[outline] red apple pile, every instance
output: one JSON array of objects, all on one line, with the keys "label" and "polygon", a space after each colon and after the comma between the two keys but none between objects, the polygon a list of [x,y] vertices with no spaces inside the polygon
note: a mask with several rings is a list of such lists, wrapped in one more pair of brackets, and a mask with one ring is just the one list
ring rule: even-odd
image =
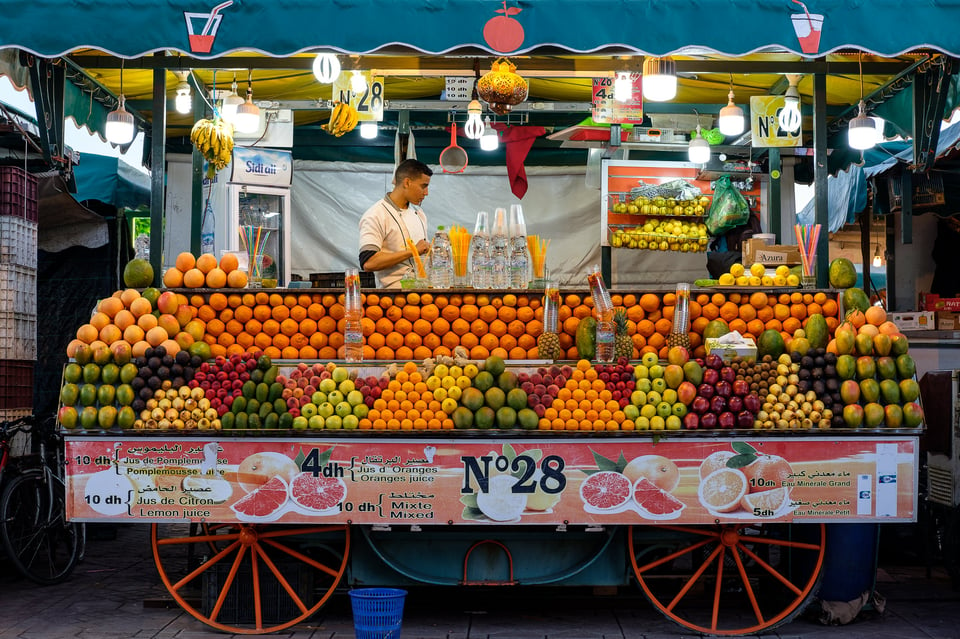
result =
[{"label": "red apple pile", "polygon": [[229,411],[234,399],[242,395],[242,385],[250,379],[250,372],[256,368],[258,359],[257,354],[246,353],[242,355],[236,354],[228,358],[221,356],[216,357],[213,362],[203,362],[196,371],[192,380],[187,383],[190,388],[200,388],[204,390],[204,395],[210,402],[210,407],[217,410],[218,416],[222,416]]}]

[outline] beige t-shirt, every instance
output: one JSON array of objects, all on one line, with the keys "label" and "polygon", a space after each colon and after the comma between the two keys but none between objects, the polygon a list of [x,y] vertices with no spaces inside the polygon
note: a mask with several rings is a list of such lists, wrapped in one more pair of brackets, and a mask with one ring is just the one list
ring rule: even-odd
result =
[{"label": "beige t-shirt", "polygon": [[[384,197],[369,208],[363,215],[359,224],[360,235],[359,240],[360,251],[372,250],[377,251],[383,250],[394,252],[407,249],[407,231],[414,244],[422,240],[427,240],[427,223],[426,216],[420,208],[412,204],[401,210],[388,197]],[[415,274],[416,265],[412,257],[392,267],[374,272],[378,288],[400,288],[400,280],[409,270]]]}]

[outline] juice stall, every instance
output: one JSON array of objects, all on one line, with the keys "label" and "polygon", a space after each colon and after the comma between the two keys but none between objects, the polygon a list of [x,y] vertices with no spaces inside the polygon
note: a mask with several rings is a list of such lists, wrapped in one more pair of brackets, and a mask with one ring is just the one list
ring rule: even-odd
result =
[{"label": "juice stall", "polygon": [[[285,106],[304,137],[321,136],[328,157],[362,158],[365,144],[343,128],[336,101],[352,103],[359,123],[366,98],[397,114],[397,153],[409,152],[409,101],[438,95],[442,77],[479,77],[481,64],[454,56],[526,55],[532,100],[485,105],[501,127],[526,125],[547,111],[557,128],[574,125],[595,108],[596,87],[622,73],[654,79],[699,72],[720,78],[701,94],[681,78],[681,99],[731,104],[736,94],[786,94],[763,123],[796,131],[795,154],[739,136],[721,137],[712,152],[766,164],[765,179],[749,199],[767,230],[789,245],[780,177],[809,156],[818,184],[827,179],[828,113],[836,130],[855,116],[852,76],[878,90],[905,75],[914,77],[917,100],[940,98],[933,81],[943,52],[960,50],[936,7],[917,7],[923,34],[904,29],[849,47],[838,25],[860,25],[898,14],[900,7],[835,3],[818,14],[792,7],[753,9],[750,30],[717,30],[701,51],[664,28],[639,47],[610,32],[610,14],[629,24],[703,20],[690,9],[609,4],[586,16],[572,3],[497,8],[477,1],[454,6],[467,34],[433,8],[376,5],[378,29],[347,28],[320,37],[291,26],[315,24],[317,9],[309,4],[262,8],[225,2],[204,12],[185,4],[174,11],[113,6],[75,16],[77,41],[62,43],[47,31],[0,34],[0,46],[22,48],[24,65],[63,75],[65,67],[98,74],[96,85],[143,98],[133,126],[152,130],[152,229],[190,226],[181,254],[162,255],[162,233],[151,234],[151,282],[134,273],[120,290],[107,292],[67,345],[58,417],[66,435],[68,515],[74,520],[148,522],[157,569],[173,599],[203,623],[235,633],[273,633],[308,619],[340,588],[421,583],[453,586],[640,585],[654,606],[688,630],[737,636],[771,629],[802,611],[823,578],[827,524],[916,521],[922,412],[908,340],[881,309],[848,307],[830,281],[825,239],[817,246],[815,286],[737,284],[739,277],[772,278],[764,264],[749,276],[729,271],[736,284],[679,288],[678,264],[691,249],[690,222],[668,227],[641,217],[698,217],[694,211],[631,211],[633,183],[606,184],[589,196],[595,217],[589,229],[564,222],[563,197],[544,236],[564,236],[571,249],[552,253],[563,280],[559,289],[363,289],[360,307],[347,308],[344,288],[254,288],[233,255],[201,254],[204,156],[217,170],[227,148],[188,138],[194,123],[211,115],[202,87],[220,110],[225,68],[248,68],[246,102],[280,121]],[[290,262],[350,267],[356,254],[349,232],[323,234],[344,211],[337,203],[300,204],[296,169],[291,189]],[[610,121],[602,153],[628,149],[631,160],[685,162],[691,138],[636,141]],[[190,212],[178,217],[164,208],[166,153],[190,149]],[[318,53],[338,53],[345,70],[365,78],[366,89],[338,95],[310,72]],[[613,283],[608,293],[617,357],[597,356],[597,280]],[[440,172],[461,204],[440,219],[468,225],[488,192],[477,197]],[[167,115],[168,82],[187,68],[193,113]],[[363,361],[343,361],[348,312],[359,312]],[[308,263],[297,248],[297,209],[320,229]],[[465,100],[419,106],[443,114],[441,137],[470,107]],[[555,77],[592,92],[582,104],[559,101]],[[326,9],[339,24],[361,25],[363,4]],[[640,96],[637,83],[630,98],[650,116],[676,113]],[[686,165],[680,178],[701,182],[708,199],[714,177]],[[398,55],[384,44],[397,27],[410,35]],[[632,282],[652,265],[667,275],[652,285]],[[544,358],[539,338],[555,334],[557,357]],[[513,187],[519,176],[512,151],[502,156]],[[833,139],[834,161],[857,158]],[[646,242],[648,251],[622,251],[624,239]],[[818,194],[817,221],[826,221],[826,193]],[[708,10],[727,16],[736,9],[718,2]],[[878,52],[851,63],[851,50]],[[128,27],[105,35],[102,23]],[[734,329],[746,342],[722,339]]]}]

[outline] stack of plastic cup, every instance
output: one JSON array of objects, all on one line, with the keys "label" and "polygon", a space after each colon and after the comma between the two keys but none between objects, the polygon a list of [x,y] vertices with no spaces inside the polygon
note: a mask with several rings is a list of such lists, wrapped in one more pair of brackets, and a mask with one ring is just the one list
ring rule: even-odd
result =
[{"label": "stack of plastic cup", "polygon": [[596,360],[600,362],[612,362],[614,358],[614,338],[615,340],[613,317],[615,311],[609,294],[604,283],[599,266],[594,265],[592,271],[587,277],[594,305],[594,312],[597,320],[596,339]]},{"label": "stack of plastic cup", "polygon": [[478,211],[475,227],[470,246],[470,259],[472,283],[474,288],[483,289],[491,288],[492,284],[491,241],[487,211]]},{"label": "stack of plastic cup", "polygon": [[363,315],[360,287],[360,281],[358,269],[349,267],[345,272],[345,300],[344,304],[345,312],[345,328],[344,332],[345,360],[349,362],[360,362],[363,358],[363,335],[361,319]]}]

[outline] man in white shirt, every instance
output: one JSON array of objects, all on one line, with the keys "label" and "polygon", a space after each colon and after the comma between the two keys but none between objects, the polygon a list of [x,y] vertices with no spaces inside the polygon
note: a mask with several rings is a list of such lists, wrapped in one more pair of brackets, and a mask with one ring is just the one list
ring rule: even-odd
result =
[{"label": "man in white shirt", "polygon": [[359,224],[359,262],[363,270],[375,272],[377,288],[400,288],[400,280],[409,271],[416,277],[414,255],[406,241],[412,240],[418,254],[425,255],[431,249],[427,237],[427,218],[419,206],[427,195],[432,171],[426,164],[409,158],[398,165],[394,175],[394,188],[364,213]]}]

